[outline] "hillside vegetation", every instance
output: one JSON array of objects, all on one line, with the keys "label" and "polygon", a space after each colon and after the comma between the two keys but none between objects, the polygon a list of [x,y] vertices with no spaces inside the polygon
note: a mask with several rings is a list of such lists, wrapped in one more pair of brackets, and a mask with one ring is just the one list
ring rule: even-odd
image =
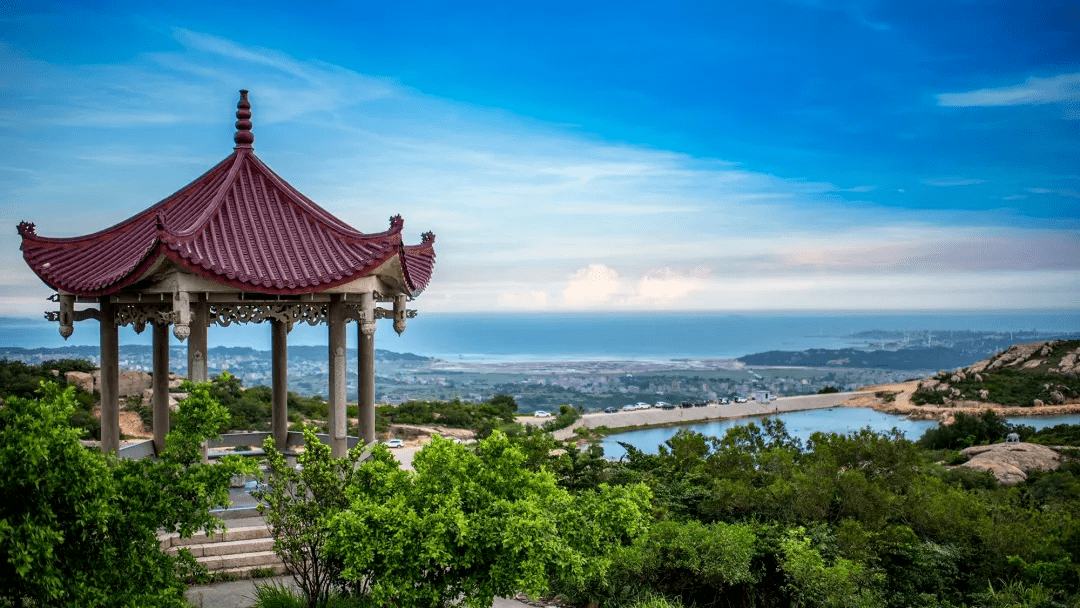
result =
[{"label": "hillside vegetation", "polygon": [[1080,340],[1060,340],[1016,345],[1003,352],[965,368],[959,368],[951,372],[941,371],[934,377],[921,381],[911,399],[916,404],[952,405],[962,401],[968,401],[1024,407],[1047,405],[1060,405],[1080,402]]}]

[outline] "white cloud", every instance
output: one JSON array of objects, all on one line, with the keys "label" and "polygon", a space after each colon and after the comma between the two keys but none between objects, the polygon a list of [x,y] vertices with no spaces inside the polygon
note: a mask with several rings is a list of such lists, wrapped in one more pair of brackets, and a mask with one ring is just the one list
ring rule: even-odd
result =
[{"label": "white cloud", "polygon": [[937,94],[938,106],[957,107],[979,107],[1002,106],[1031,105],[1066,102],[1080,100],[1080,73],[1070,73],[1047,78],[1030,77],[1023,84],[1003,87],[982,89],[966,92]]},{"label": "white cloud", "polygon": [[938,178],[934,179],[924,179],[920,182],[928,185],[942,187],[948,187],[974,185],[987,182],[986,180],[969,178]]},{"label": "white cloud", "polygon": [[1027,191],[1034,194],[1053,194],[1073,198],[1080,198],[1080,191],[1072,188],[1059,189],[1037,188],[1026,188]]},{"label": "white cloud", "polygon": [[[876,306],[871,294],[890,299],[896,290],[871,277],[908,274],[898,283],[947,281],[945,273],[980,272],[983,299],[1004,291],[1019,299],[1005,282],[1017,268],[1067,271],[1080,264],[1076,233],[1065,230],[984,230],[989,213],[933,212],[844,202],[844,192],[874,192],[873,185],[842,188],[829,182],[759,173],[730,162],[608,142],[566,128],[425,95],[385,79],[179,29],[180,51],[142,56],[125,65],[72,66],[37,63],[22,71],[42,76],[0,86],[11,98],[51,100],[0,109],[0,121],[23,126],[0,151],[0,192],[9,193],[4,222],[37,221],[40,235],[81,235],[119,222],[176,190],[231,152],[236,88],[251,89],[258,155],[283,177],[323,207],[363,232],[383,231],[391,214],[405,216],[405,242],[416,243],[424,230],[436,232],[439,258],[432,283],[417,305],[424,311],[632,309],[772,309],[804,306]],[[5,310],[40,313],[47,290],[19,258],[16,235],[0,235],[2,266],[13,269],[10,289],[0,295]],[[132,116],[144,124],[163,112],[176,121],[151,130],[130,128]],[[983,180],[948,176],[924,182],[940,186],[975,184]],[[930,296],[906,299],[909,308],[933,306]],[[1072,190],[1030,192],[1079,196]],[[1044,298],[1031,296],[1027,306],[1043,306]],[[65,146],[54,145],[62,130]],[[846,299],[844,289],[861,296]]]},{"label": "white cloud", "polygon": [[646,302],[668,304],[683,299],[695,292],[701,291],[704,287],[704,275],[709,274],[707,269],[698,270],[695,274],[700,276],[685,275],[672,268],[663,268],[646,273],[639,282],[637,292],[638,297]]},{"label": "white cloud", "polygon": [[602,264],[591,264],[587,267],[579,269],[570,278],[562,292],[564,302],[571,308],[582,307],[594,307],[599,305],[615,303],[611,299],[620,290],[621,282],[618,272],[614,269]]}]

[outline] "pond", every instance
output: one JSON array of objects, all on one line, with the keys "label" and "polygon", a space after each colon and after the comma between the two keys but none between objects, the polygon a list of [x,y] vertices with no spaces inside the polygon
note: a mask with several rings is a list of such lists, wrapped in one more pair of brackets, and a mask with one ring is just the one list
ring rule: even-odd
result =
[{"label": "pond", "polygon": [[[799,438],[805,443],[814,432],[851,433],[867,427],[876,432],[886,432],[895,427],[909,440],[918,440],[926,430],[938,426],[935,421],[909,420],[901,416],[878,412],[869,408],[853,408],[837,407],[832,408],[781,413],[773,416],[784,422],[790,435]],[[754,422],[760,425],[761,417],[750,417],[707,422],[676,427],[666,427],[633,431],[606,436],[601,443],[606,458],[617,460],[626,454],[619,442],[626,443],[646,453],[656,454],[660,446],[683,427],[710,436],[722,437],[729,428]],[[1080,424],[1080,415],[1040,417],[1019,417],[1010,419],[1010,423],[1027,425],[1039,429],[1060,424]]]}]

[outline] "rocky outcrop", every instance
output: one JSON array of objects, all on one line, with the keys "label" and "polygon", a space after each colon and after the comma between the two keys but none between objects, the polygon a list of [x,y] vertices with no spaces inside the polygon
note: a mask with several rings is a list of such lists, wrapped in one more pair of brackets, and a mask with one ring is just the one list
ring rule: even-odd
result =
[{"label": "rocky outcrop", "polygon": [[975,470],[991,472],[999,484],[1009,486],[1019,483],[1027,479],[1027,474],[1037,470],[1056,470],[1060,465],[1063,457],[1055,450],[1045,446],[1028,443],[1002,443],[985,446],[977,446],[966,448],[960,452],[970,459],[961,465]]},{"label": "rocky outcrop", "polygon": [[69,371],[64,374],[66,384],[75,386],[80,389],[92,393],[95,389],[95,381],[94,377],[91,373],[75,371]]},{"label": "rocky outcrop", "polygon": [[1004,352],[970,366],[966,371],[967,375],[1010,368],[1030,370],[1045,367],[1047,372],[1069,376],[1080,376],[1080,347],[1073,348],[1066,353],[1057,361],[1053,361],[1050,356],[1055,349],[1065,343],[1063,340],[1014,345]]}]

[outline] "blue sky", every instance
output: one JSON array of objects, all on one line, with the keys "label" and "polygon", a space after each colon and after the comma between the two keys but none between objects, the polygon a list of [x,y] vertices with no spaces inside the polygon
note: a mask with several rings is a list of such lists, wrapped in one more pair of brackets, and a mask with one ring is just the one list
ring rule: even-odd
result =
[{"label": "blue sky", "polygon": [[436,275],[416,307],[430,311],[862,310],[1080,309],[1080,9],[1077,4],[981,2],[838,2],[794,1],[675,3],[323,3],[298,11],[287,4],[117,3],[6,3],[0,10],[0,217],[10,228],[0,234],[0,304],[8,315],[39,316],[49,291],[22,263],[14,224],[28,219],[46,236],[79,236],[112,225],[172,193],[230,153],[237,89],[251,90],[256,154],[292,184],[362,232],[384,231],[391,215],[402,213],[409,243],[429,229],[438,234]]}]

